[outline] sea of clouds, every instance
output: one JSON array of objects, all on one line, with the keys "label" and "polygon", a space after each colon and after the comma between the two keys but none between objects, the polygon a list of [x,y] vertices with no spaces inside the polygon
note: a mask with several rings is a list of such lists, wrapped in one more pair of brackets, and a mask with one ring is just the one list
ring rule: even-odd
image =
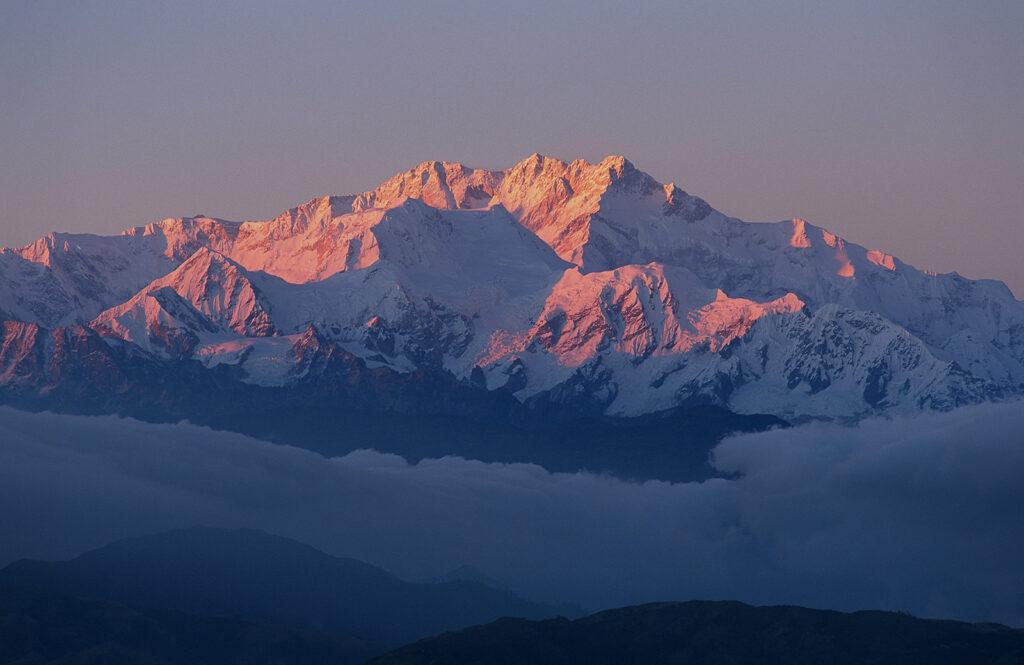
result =
[{"label": "sea of clouds", "polygon": [[869,420],[856,427],[821,424],[732,437],[713,451],[714,464],[728,477],[697,483],[631,482],[585,473],[553,473],[529,464],[490,464],[451,457],[408,465],[402,458],[367,450],[332,459],[307,451],[189,425],[155,425],[117,418],[30,414],[0,407],[0,566],[19,558],[67,558],[115,539],[198,524],[253,527],[301,540],[334,554],[366,560],[410,579],[430,578],[467,563],[535,600],[570,601],[592,609],[656,600],[724,597],[762,604],[790,603],[840,609],[877,608],[903,610],[922,615],[1024,624],[1024,404],[976,406],[911,418]]}]

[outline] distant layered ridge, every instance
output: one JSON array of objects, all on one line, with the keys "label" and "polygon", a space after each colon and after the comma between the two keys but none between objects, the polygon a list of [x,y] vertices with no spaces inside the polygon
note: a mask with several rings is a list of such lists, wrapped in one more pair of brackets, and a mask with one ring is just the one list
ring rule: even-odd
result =
[{"label": "distant layered ridge", "polygon": [[424,640],[372,660],[373,665],[467,665],[486,662],[495,665],[568,665],[578,663],[597,665],[628,662],[657,663],[665,665],[756,663],[786,665],[816,665],[820,663],[898,665],[921,662],[936,665],[1008,665],[1024,659],[1024,632],[999,625],[923,620],[904,614],[875,611],[844,613],[788,606],[755,607],[736,602],[657,603],[606,611],[576,620],[556,619],[538,622],[508,619]]}]

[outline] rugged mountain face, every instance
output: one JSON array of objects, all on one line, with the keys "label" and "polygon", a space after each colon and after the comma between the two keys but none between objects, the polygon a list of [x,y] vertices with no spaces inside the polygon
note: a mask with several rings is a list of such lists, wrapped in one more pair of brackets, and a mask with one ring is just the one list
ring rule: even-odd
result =
[{"label": "rugged mountain face", "polygon": [[[922,272],[879,250],[862,248],[801,219],[755,224],[728,217],[673,184],[662,185],[621,157],[567,163],[535,154],[506,171],[486,171],[446,162],[426,162],[362,194],[316,198],[267,221],[230,222],[203,216],[164,220],[111,237],[54,234],[22,249],[0,251],[0,316],[7,320],[0,343],[0,400],[82,411],[74,396],[103,387],[124,400],[89,410],[140,411],[162,419],[198,385],[245,392],[251,387],[297,391],[310,385],[363,386],[343,399],[374,399],[381,409],[420,414],[443,402],[452,415],[482,402],[481,419],[516,412],[515,418],[635,417],[704,405],[789,419],[816,417],[853,418],[880,412],[943,408],[1024,393],[1024,307],[1002,283]],[[413,394],[436,396],[422,404],[404,402]],[[147,395],[145,404],[129,405],[135,395]],[[430,376],[419,392],[408,387]]]},{"label": "rugged mountain face", "polygon": [[157,242],[127,237],[111,238],[80,234],[63,234],[53,233],[21,249],[0,248],[0,311],[6,318],[50,326],[84,323],[104,309],[128,299],[147,283],[172,270],[177,263],[172,258],[164,255]]},{"label": "rugged mountain face", "polygon": [[[130,342],[149,352],[161,351],[177,357],[191,357],[199,341],[199,335],[231,334],[249,337],[266,337],[277,333],[269,312],[270,306],[252,277],[244,269],[215,251],[204,247],[198,250],[170,274],[153,281],[125,303],[104,311],[89,325],[105,336]],[[261,276],[266,282],[271,280],[270,276]]]}]

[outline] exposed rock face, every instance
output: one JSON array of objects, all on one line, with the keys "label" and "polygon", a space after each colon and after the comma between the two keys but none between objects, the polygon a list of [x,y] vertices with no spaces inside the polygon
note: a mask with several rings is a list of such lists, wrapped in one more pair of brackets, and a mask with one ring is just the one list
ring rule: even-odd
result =
[{"label": "exposed rock face", "polygon": [[[266,221],[231,222],[203,216],[163,220],[113,237],[53,234],[22,249],[0,251],[0,313],[6,318],[0,343],[0,399],[65,398],[70,409],[87,388],[122,396],[88,403],[126,406],[135,390],[152,410],[182,401],[176,392],[231,385],[293,390],[312,385],[353,403],[422,412],[481,399],[481,414],[527,408],[554,418],[557,410],[608,417],[635,417],[699,404],[787,418],[823,417],[854,418],[878,412],[948,407],[1024,393],[1024,307],[1002,283],[922,272],[881,251],[861,247],[801,219],[757,225],[730,218],[673,184],[662,185],[620,156],[592,163],[533,155],[505,171],[480,170],[449,162],[426,162],[359,195],[319,197]],[[136,385],[164,373],[159,396]]]}]

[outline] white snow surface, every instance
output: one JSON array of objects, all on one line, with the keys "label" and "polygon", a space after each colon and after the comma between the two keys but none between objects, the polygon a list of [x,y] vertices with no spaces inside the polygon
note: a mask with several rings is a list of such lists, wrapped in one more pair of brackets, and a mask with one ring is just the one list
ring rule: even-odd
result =
[{"label": "white snow surface", "polygon": [[925,273],[882,251],[864,248],[800,219],[754,224],[725,216],[673,184],[661,184],[619,156],[593,164],[533,155],[505,171],[486,171],[448,162],[426,162],[362,194],[319,197],[266,221],[234,222],[205,217],[166,219],[113,236],[51,234],[21,249],[0,249],[0,317],[52,327],[84,323],[155,356],[190,355],[208,365],[240,364],[252,382],[280,386],[296,378],[294,344],[309,327],[370,363],[405,372],[427,364],[446,368],[462,379],[481,371],[488,388],[506,387],[522,400],[546,393],[588,400],[609,415],[637,415],[708,400],[745,413],[770,413],[785,417],[853,418],[883,411],[910,411],[1006,397],[1024,392],[1024,305],[1001,283]]}]

